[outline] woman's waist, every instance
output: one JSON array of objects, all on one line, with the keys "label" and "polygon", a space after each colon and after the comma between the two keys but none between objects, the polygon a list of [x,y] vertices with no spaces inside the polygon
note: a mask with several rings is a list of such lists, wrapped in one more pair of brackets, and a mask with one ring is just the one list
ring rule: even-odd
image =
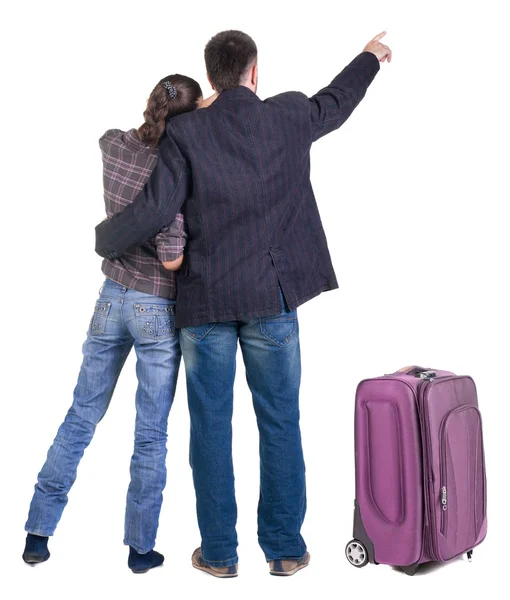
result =
[{"label": "woman's waist", "polygon": [[136,289],[128,287],[113,280],[108,277],[105,278],[100,290],[100,295],[105,298],[115,299],[120,298],[130,301],[150,302],[154,304],[161,304],[165,306],[169,304],[176,305],[176,298],[140,291]]},{"label": "woman's waist", "polygon": [[132,256],[131,253],[126,253],[121,257],[113,260],[105,259],[102,264],[102,270],[112,283],[111,287],[113,292],[115,286],[123,287],[151,295],[160,296],[169,299],[176,299],[176,276],[174,272],[165,269],[158,259],[149,257]]}]

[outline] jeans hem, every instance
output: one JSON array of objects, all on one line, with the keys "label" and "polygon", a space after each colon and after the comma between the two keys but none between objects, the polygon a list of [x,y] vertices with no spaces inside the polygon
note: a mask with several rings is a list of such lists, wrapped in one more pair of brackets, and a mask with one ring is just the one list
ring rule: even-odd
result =
[{"label": "jeans hem", "polygon": [[211,561],[206,559],[202,552],[202,559],[208,566],[215,567],[228,567],[233,566],[238,564],[238,557],[237,555],[233,558],[225,560],[215,561]]},{"label": "jeans hem", "polygon": [[136,544],[131,543],[133,542],[128,542],[125,538],[124,542],[124,545],[134,549],[137,553],[142,555],[146,554],[150,552],[154,549],[155,545],[155,544],[151,547],[147,549],[141,549],[141,547]]},{"label": "jeans hem", "polygon": [[275,554],[268,554],[264,552],[265,558],[268,563],[275,560],[299,560],[303,558],[308,551],[306,545],[302,554],[285,554],[281,553],[279,554],[273,553]]},{"label": "jeans hem", "polygon": [[39,530],[25,528],[25,532],[31,535],[36,535],[42,537],[49,537],[53,536],[53,532],[50,532],[52,533],[37,531]]}]

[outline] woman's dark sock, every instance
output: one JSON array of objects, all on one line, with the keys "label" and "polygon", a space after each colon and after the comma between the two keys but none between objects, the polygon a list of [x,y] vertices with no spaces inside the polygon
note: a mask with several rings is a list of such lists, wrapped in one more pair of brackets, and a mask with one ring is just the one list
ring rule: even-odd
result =
[{"label": "woman's dark sock", "polygon": [[164,556],[156,551],[152,550],[144,554],[139,554],[134,548],[130,547],[128,562],[129,568],[135,573],[146,573],[151,569],[162,565],[164,561]]},{"label": "woman's dark sock", "polygon": [[44,562],[50,558],[50,553],[47,546],[48,542],[48,537],[35,535],[29,533],[27,536],[26,541],[25,549],[22,557],[25,562],[29,564],[35,564]]}]

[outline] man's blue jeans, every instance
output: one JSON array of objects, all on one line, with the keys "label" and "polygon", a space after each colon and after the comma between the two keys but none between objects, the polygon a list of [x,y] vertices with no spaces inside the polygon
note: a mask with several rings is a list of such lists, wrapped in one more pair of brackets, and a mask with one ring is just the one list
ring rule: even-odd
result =
[{"label": "man's blue jeans", "polygon": [[298,322],[296,311],[289,312],[282,295],[282,312],[275,316],[191,327],[180,330],[181,347],[185,364],[191,424],[190,457],[197,500],[197,512],[202,541],[203,559],[212,566],[229,566],[237,563],[236,507],[232,453],[232,431],[233,393],[238,339],[240,344],[257,419],[260,439],[260,493],[258,513],[258,535],[266,560],[300,558],[306,553],[306,546],[300,532],[306,509],[305,472],[299,423],[299,392],[301,371]]},{"label": "man's blue jeans", "polygon": [[138,389],[136,395],[136,417],[134,451],[131,461],[131,481],[128,490],[125,523],[125,543],[140,553],[146,553],[154,547],[166,478],[166,448],[168,415],[173,401],[181,355],[175,328],[174,301],[130,290],[107,279],[97,302],[83,349],[83,361],[74,395],[74,401],[49,450],[47,459],[39,475],[25,528],[27,532],[43,536],[52,536],[68,501],[68,493],[75,480],[78,464],[94,434],[96,426],[106,413],[120,373],[130,350],[134,346],[137,358]]}]

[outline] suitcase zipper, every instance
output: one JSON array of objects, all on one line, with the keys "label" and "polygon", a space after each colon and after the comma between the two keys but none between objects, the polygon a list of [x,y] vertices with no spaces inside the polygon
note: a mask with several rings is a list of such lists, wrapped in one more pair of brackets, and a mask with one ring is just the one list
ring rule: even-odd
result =
[{"label": "suitcase zipper", "polygon": [[[441,532],[443,536],[446,536],[446,525],[447,521],[446,517],[447,505],[447,489],[446,485],[442,485],[441,500],[442,507],[441,520]],[[446,474],[444,478],[444,483],[446,483]]]},{"label": "suitcase zipper", "polygon": [[424,504],[425,514],[425,518],[428,523],[428,531],[425,538],[425,546],[428,554],[431,559],[437,558],[434,555],[432,539],[435,519],[432,514],[431,504],[428,500],[430,493],[430,488],[432,483],[430,467],[431,463],[428,424],[425,413],[425,392],[427,387],[431,384],[433,380],[425,379],[418,390],[419,407],[419,411],[422,428],[422,434],[423,456],[424,460],[423,469],[425,482],[424,489],[425,500]]},{"label": "suitcase zipper", "polygon": [[454,411],[450,411],[444,416],[440,426],[439,434],[441,458],[440,469],[441,499],[441,506],[442,510],[441,515],[440,531],[442,535],[446,537],[447,521],[447,517],[446,512],[448,508],[447,497],[447,470],[446,447],[446,439],[445,430],[450,414]]}]

